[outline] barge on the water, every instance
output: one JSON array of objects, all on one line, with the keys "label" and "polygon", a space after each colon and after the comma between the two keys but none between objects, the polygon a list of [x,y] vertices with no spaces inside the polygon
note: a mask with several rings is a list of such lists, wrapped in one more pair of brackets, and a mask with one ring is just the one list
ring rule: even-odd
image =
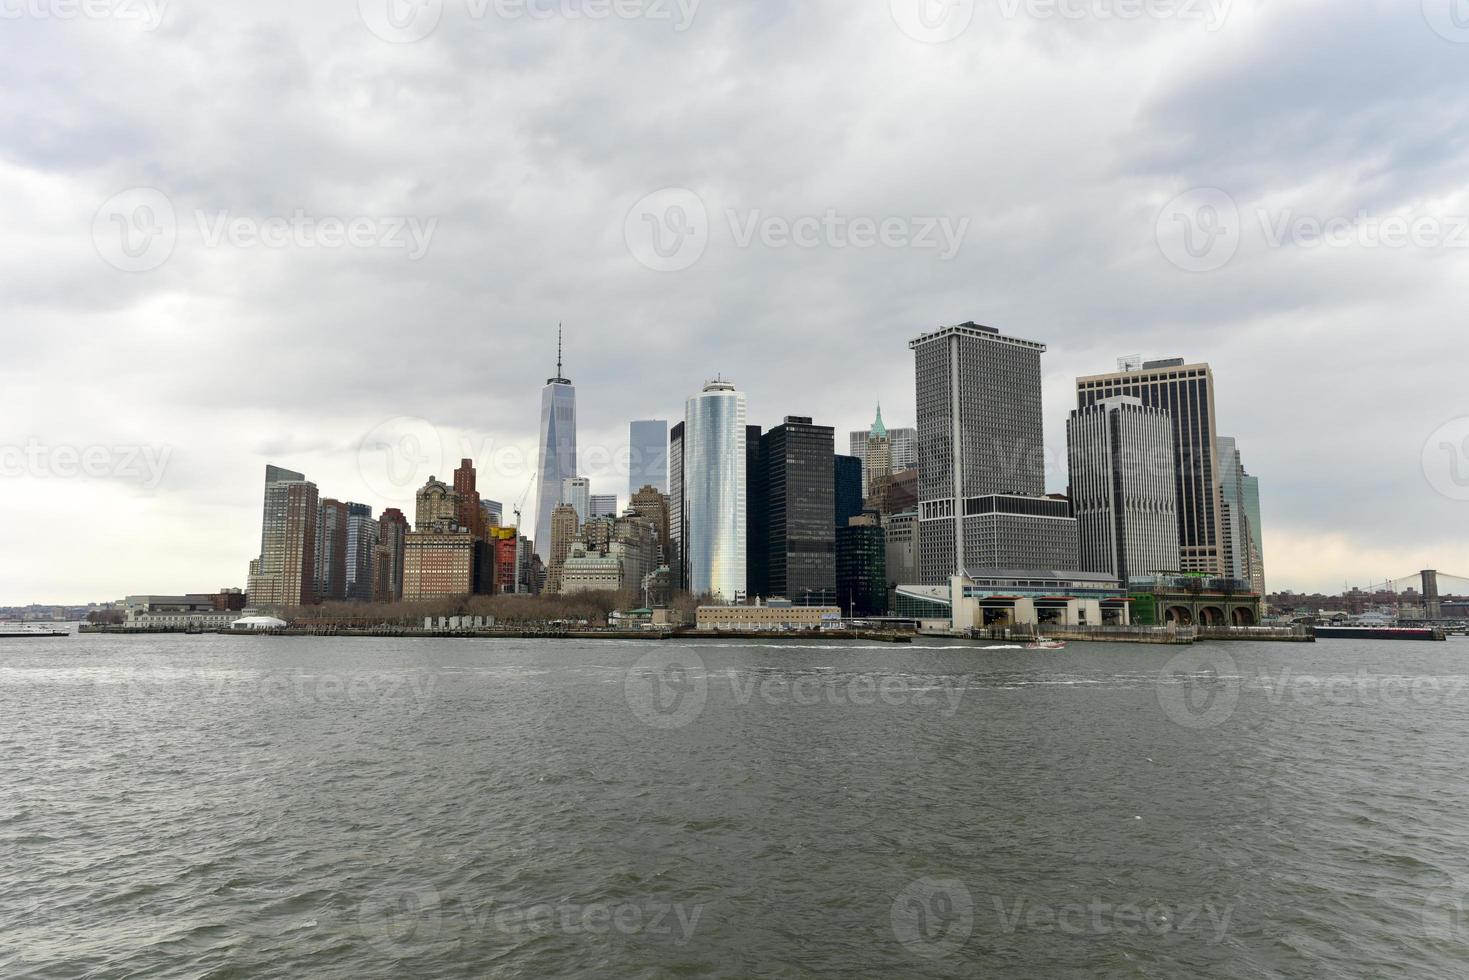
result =
[{"label": "barge on the water", "polygon": [[1313,631],[1318,639],[1410,640],[1423,641],[1446,641],[1447,637],[1444,629],[1436,627],[1361,627],[1339,626],[1316,626]]}]

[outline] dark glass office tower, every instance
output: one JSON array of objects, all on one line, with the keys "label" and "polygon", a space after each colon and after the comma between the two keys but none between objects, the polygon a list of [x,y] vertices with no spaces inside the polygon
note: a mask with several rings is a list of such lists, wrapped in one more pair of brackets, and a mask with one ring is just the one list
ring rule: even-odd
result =
[{"label": "dark glass office tower", "polygon": [[834,428],[812,424],[812,418],[793,416],[761,437],[756,484],[756,510],[762,530],[758,548],[765,557],[763,580],[765,595],[785,597],[801,605],[828,605],[834,603],[836,584],[835,549],[835,488],[833,478]]},{"label": "dark glass office tower", "polygon": [[886,543],[884,530],[875,513],[870,512],[855,519],[847,526],[836,529],[836,559],[838,604],[848,615],[856,617],[887,615]]},{"label": "dark glass office tower", "polygon": [[746,425],[746,472],[747,484],[746,501],[747,511],[746,534],[747,574],[747,596],[753,597],[770,595],[768,541],[768,507],[764,491],[765,475],[762,471],[762,431],[759,426]]},{"label": "dark glass office tower", "polygon": [[835,527],[844,527],[851,518],[861,515],[863,508],[863,463],[860,457],[839,455],[834,457]]}]

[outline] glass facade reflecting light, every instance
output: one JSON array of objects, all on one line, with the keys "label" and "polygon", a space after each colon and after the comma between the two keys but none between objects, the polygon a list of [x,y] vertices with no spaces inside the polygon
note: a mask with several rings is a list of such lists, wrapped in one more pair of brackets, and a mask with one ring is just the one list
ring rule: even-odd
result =
[{"label": "glass facade reflecting light", "polygon": [[697,595],[709,594],[731,602],[744,598],[747,584],[746,536],[747,532],[747,444],[745,396],[726,381],[709,382],[701,394],[687,400],[682,446],[682,540],[688,590]]}]

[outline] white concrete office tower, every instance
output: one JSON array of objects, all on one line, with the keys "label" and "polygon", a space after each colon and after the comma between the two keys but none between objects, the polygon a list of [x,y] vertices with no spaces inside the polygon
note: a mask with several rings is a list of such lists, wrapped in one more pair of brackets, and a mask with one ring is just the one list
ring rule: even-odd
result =
[{"label": "white concrete office tower", "polygon": [[1076,570],[1077,532],[1068,501],[1045,496],[1040,357],[1046,345],[1005,335],[993,328],[968,322],[922,335],[909,343],[915,355],[916,400],[919,443],[919,579],[921,584],[939,584],[974,569]]},{"label": "white concrete office tower", "polygon": [[550,560],[551,512],[561,503],[563,481],[577,475],[576,398],[574,385],[563,376],[560,331],[558,326],[558,349],[557,376],[548,380],[542,393],[538,454],[538,485],[534,549],[544,562]]},{"label": "white concrete office tower", "polygon": [[746,398],[729,381],[717,380],[707,383],[701,394],[687,400],[682,445],[681,524],[684,572],[688,590],[696,595],[710,594],[727,602],[743,601],[747,586],[747,465]]},{"label": "white concrete office tower", "polygon": [[1258,479],[1246,473],[1235,438],[1221,436],[1216,439],[1221,481],[1221,517],[1225,576],[1249,583],[1250,591],[1264,594],[1263,542],[1260,525],[1259,494]]},{"label": "white concrete office tower", "polygon": [[1079,564],[1082,571],[1106,573],[1126,586],[1130,578],[1180,570],[1176,502],[1176,477],[1172,420],[1167,410],[1146,407],[1139,397],[1118,396],[1072,412],[1067,425],[1072,507],[1079,526]]},{"label": "white concrete office tower", "polygon": [[570,505],[575,509],[579,526],[586,523],[591,517],[591,504],[590,481],[587,477],[572,477],[562,481],[561,495],[558,503]]},{"label": "white concrete office tower", "polygon": [[669,456],[669,423],[665,420],[638,420],[630,422],[629,435],[629,498],[649,484],[665,494],[669,492],[670,461]]}]

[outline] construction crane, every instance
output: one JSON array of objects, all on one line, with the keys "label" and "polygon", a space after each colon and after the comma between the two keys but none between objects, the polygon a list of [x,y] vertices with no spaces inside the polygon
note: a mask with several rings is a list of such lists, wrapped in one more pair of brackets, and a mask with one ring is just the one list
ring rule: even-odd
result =
[{"label": "construction crane", "polygon": [[512,591],[518,595],[521,591],[521,583],[522,559],[520,551],[520,543],[523,537],[522,518],[522,506],[529,494],[531,487],[535,485],[537,475],[533,474],[521,496],[512,506],[512,511],[515,517],[516,522],[514,587]]}]

